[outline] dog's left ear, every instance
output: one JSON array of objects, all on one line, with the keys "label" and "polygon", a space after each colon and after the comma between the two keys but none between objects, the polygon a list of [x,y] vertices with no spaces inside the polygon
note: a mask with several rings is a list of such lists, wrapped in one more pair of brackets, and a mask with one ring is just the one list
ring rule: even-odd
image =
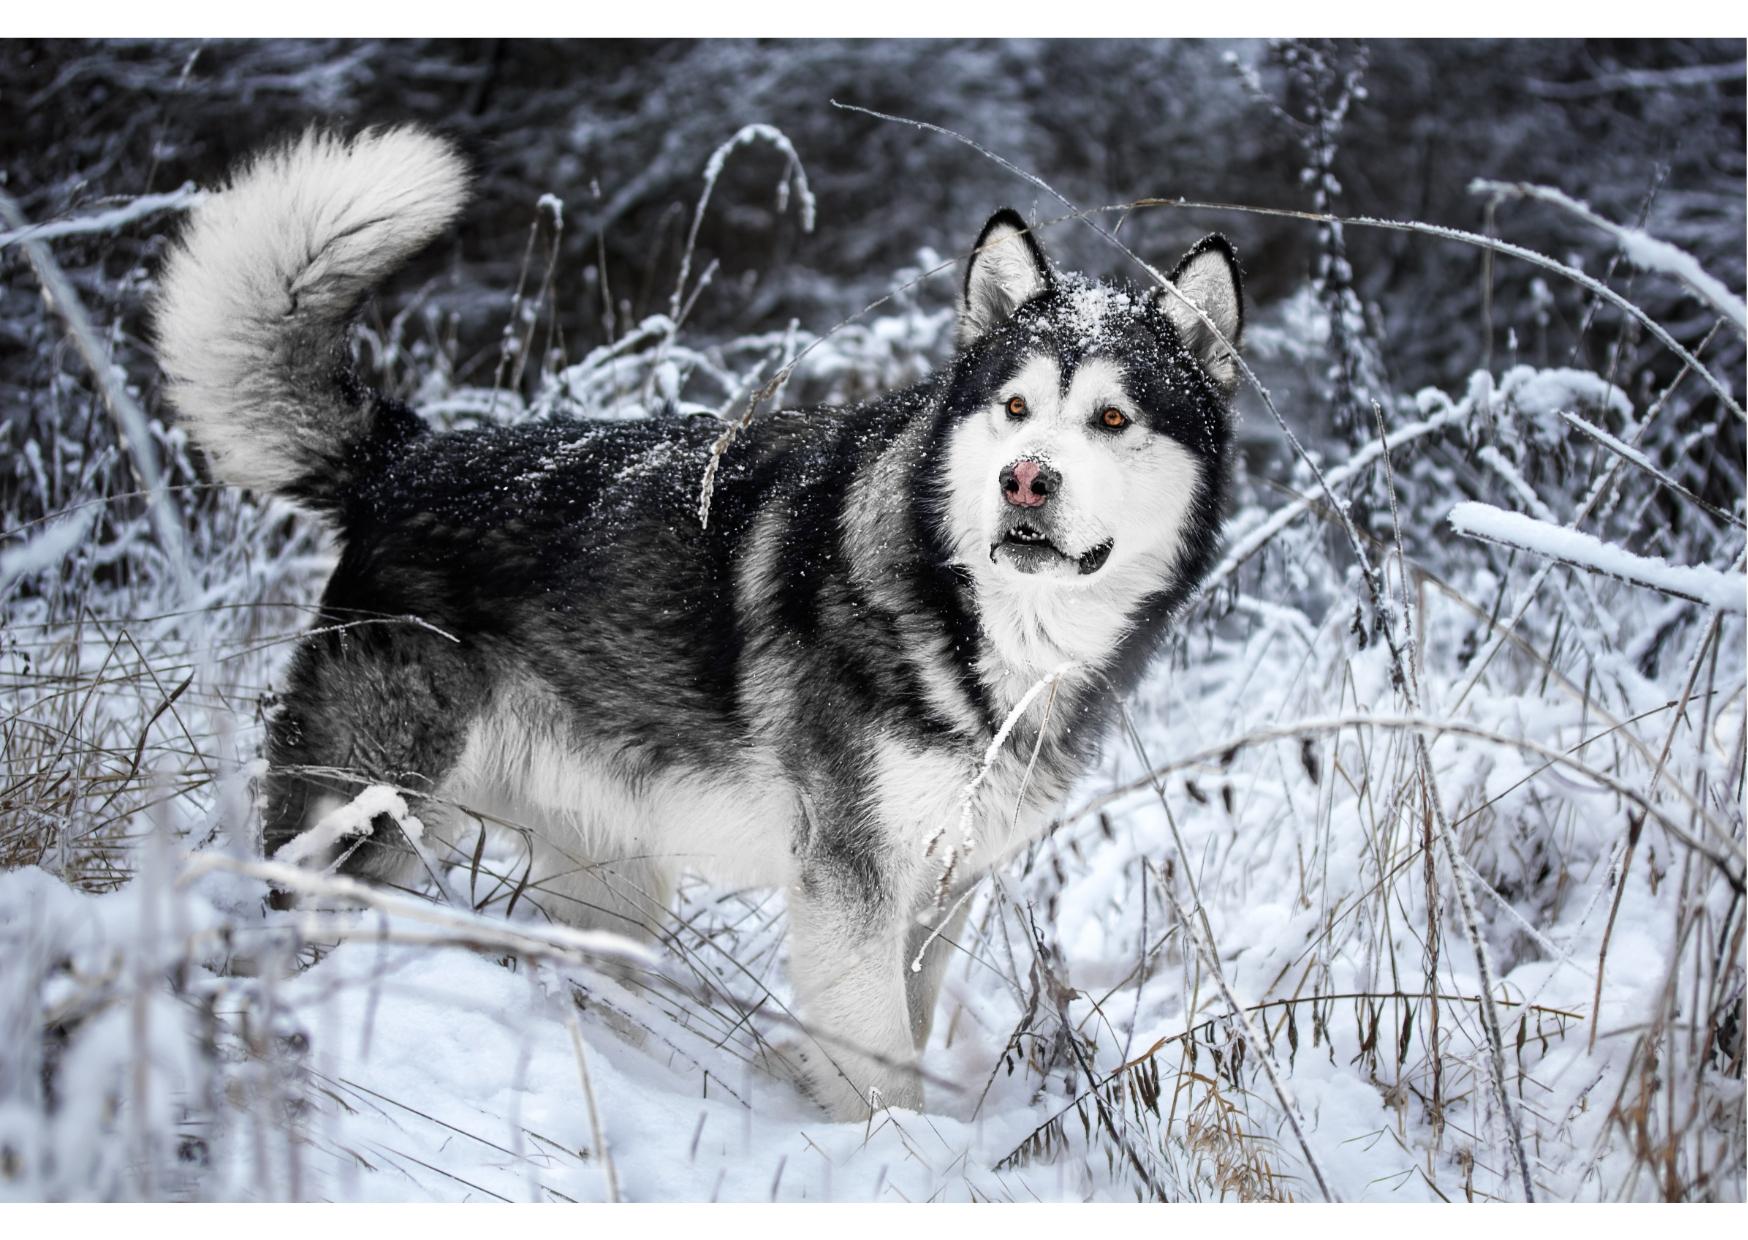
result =
[{"label": "dog's left ear", "polygon": [[958,331],[960,347],[970,344],[1005,319],[1021,304],[1051,286],[1052,278],[1045,255],[1018,211],[1005,207],[991,216],[980,234],[966,271]]},{"label": "dog's left ear", "polygon": [[[1181,296],[1162,288],[1159,293],[1163,310],[1192,354],[1199,360],[1224,395],[1231,396],[1238,378],[1237,356],[1243,324],[1243,305],[1241,275],[1235,251],[1229,241],[1219,234],[1209,234],[1188,251],[1169,278]],[[1202,315],[1211,321],[1218,334],[1210,330]],[[1185,298],[1202,312],[1185,303]]]}]

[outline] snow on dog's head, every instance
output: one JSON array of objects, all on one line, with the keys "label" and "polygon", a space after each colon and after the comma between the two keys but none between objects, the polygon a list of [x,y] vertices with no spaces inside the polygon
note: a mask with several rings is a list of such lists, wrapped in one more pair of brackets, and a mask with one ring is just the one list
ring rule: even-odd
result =
[{"label": "snow on dog's head", "polygon": [[[1217,236],[1203,240],[1176,266],[1169,289],[1143,290],[1055,274],[1018,214],[1002,210],[987,223],[967,269],[960,321],[960,349],[946,397],[945,515],[956,561],[970,571],[983,597],[993,591],[1054,609],[1059,593],[1123,615],[1150,597],[1181,598],[1205,572],[1215,539],[1242,308],[1238,268],[1229,244]],[[1089,613],[1089,635],[1103,629]]]}]

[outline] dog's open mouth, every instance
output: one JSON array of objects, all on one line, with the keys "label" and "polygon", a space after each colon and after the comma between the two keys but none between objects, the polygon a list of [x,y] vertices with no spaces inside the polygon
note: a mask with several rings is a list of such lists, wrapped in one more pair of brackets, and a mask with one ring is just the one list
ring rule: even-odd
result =
[{"label": "dog's open mouth", "polygon": [[1109,539],[1078,555],[1073,555],[1062,549],[1042,531],[1027,522],[1020,522],[1009,528],[991,548],[992,563],[1004,560],[1019,571],[1029,574],[1047,570],[1069,568],[1083,576],[1097,572],[1109,558],[1115,542]]}]

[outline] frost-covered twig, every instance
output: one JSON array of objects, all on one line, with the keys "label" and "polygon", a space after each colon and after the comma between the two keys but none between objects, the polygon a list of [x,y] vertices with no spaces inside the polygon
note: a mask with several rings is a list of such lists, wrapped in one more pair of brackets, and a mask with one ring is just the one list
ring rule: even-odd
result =
[{"label": "frost-covered twig", "polygon": [[698,235],[706,209],[727,159],[737,148],[758,141],[768,142],[788,157],[788,165],[778,185],[777,208],[779,212],[786,208],[792,182],[798,201],[801,225],[804,232],[811,232],[815,222],[815,202],[802,163],[787,135],[772,125],[755,123],[744,126],[712,153],[703,172],[704,188],[696,206],[681,259],[681,266],[671,299],[669,316],[677,325],[681,319],[687,284]]},{"label": "frost-covered twig", "polygon": [[1471,500],[1454,505],[1447,519],[1457,533],[1526,551],[1575,567],[1655,590],[1724,611],[1748,612],[1748,576],[1720,571],[1704,565],[1672,565],[1660,557],[1638,555],[1577,530]]},{"label": "frost-covered twig", "polygon": [[1556,82],[1532,79],[1523,84],[1530,93],[1549,99],[1574,100],[1627,91],[1649,91],[1701,87],[1741,80],[1748,72],[1748,64],[1739,58],[1732,61],[1711,64],[1683,65],[1667,68],[1625,69],[1575,81]]},{"label": "frost-covered twig", "polygon": [[82,511],[57,514],[52,523],[34,536],[0,551],[0,593],[17,580],[55,566],[83,543],[95,519],[101,513],[98,509],[82,505]]},{"label": "frost-covered twig", "polygon": [[[490,401],[485,412],[488,419],[494,418],[499,391],[504,388],[507,372],[511,391],[518,391],[534,336],[539,309],[550,289],[558,254],[558,241],[563,229],[563,203],[552,194],[543,194],[538,201],[534,217],[530,223],[528,237],[508,315],[501,334],[498,364],[495,369]],[[526,279],[543,218],[550,215],[554,232],[540,292],[537,296],[526,342],[520,341],[517,335],[518,322],[523,318],[524,295]]]},{"label": "frost-covered twig", "polygon": [[[803,231],[811,233],[815,222],[815,201],[799,157],[787,135],[772,125],[756,123],[744,126],[713,152],[704,169],[704,188],[696,205],[681,258],[681,265],[671,298],[669,313],[670,329],[661,346],[663,351],[670,346],[690,304],[687,287],[700,226],[728,156],[739,147],[757,141],[767,141],[788,157],[788,165],[778,185],[777,211],[786,210],[792,182],[795,188]],[[749,421],[760,397],[757,391],[749,399],[745,418],[726,427],[711,449],[700,486],[698,513],[701,528],[707,528],[714,483],[721,458],[739,431]]]},{"label": "frost-covered twig", "polygon": [[1694,493],[1656,465],[1641,451],[1570,411],[1562,411],[1560,415],[1573,429],[1594,440],[1608,451],[1654,478],[1663,486],[1686,499],[1718,519],[1738,527],[1744,527],[1743,519],[1712,504]]},{"label": "frost-covered twig", "polygon": [[1521,501],[1526,509],[1537,519],[1547,522],[1556,521],[1555,515],[1546,503],[1524,477],[1516,465],[1494,444],[1488,443],[1476,453],[1478,459],[1490,468]]},{"label": "frost-covered twig", "polygon": [[1673,276],[1733,324],[1739,332],[1748,331],[1748,310],[1743,299],[1703,268],[1696,257],[1672,244],[1654,237],[1640,229],[1622,226],[1596,213],[1588,204],[1575,200],[1556,188],[1520,182],[1503,182],[1478,177],[1469,184],[1470,192],[1496,197],[1528,198],[1549,203],[1578,217],[1612,237],[1633,266]]},{"label": "frost-covered twig", "polygon": [[607,1146],[596,1097],[588,1067],[584,1041],[574,1010],[567,1010],[566,1023],[571,1037],[587,1108],[595,1151],[601,1161],[608,1200],[617,1204],[620,1198],[616,1168]]},{"label": "frost-covered twig", "polygon": [[64,237],[111,232],[142,219],[168,211],[185,211],[197,205],[204,195],[190,182],[171,192],[138,196],[116,206],[89,214],[34,225],[16,224],[10,231],[0,232],[0,251],[19,241],[48,241]]},{"label": "frost-covered twig", "polygon": [[[971,823],[976,792],[988,775],[1015,726],[1039,694],[1048,688],[1052,690],[1061,677],[1076,666],[1074,661],[1067,661],[1056,667],[1030,686],[1007,715],[987,747],[978,771],[961,792],[958,823],[961,839],[959,844],[948,848],[943,859],[943,872],[938,884],[937,906],[944,907],[958,858],[975,846]],[[948,828],[943,823],[926,841],[923,856],[931,856]],[[1047,724],[1048,714],[1040,729]]]},{"label": "frost-covered twig", "polygon": [[351,800],[325,814],[315,823],[279,847],[273,854],[273,860],[281,864],[297,865],[326,856],[330,850],[350,838],[371,836],[376,816],[387,815],[412,841],[422,837],[424,828],[419,819],[411,814],[404,798],[392,788],[382,785],[366,786]]},{"label": "frost-covered twig", "polygon": [[[98,343],[97,335],[75,291],[46,244],[37,237],[24,234],[20,242],[46,294],[66,328],[120,430],[143,488],[149,492],[148,508],[162,548],[184,598],[191,598],[196,589],[186,553],[181,521],[169,499],[146,417],[122,380],[117,367]],[[28,233],[28,223],[11,195],[0,187],[0,219],[20,233]]]},{"label": "frost-covered twig", "polygon": [[659,960],[647,945],[611,932],[578,930],[558,924],[512,923],[396,893],[386,888],[337,875],[327,875],[295,865],[242,860],[212,851],[189,856],[178,881],[184,886],[215,870],[238,874],[307,896],[360,905],[452,933],[455,942],[483,945],[533,959],[549,959],[578,965],[613,960],[654,968]]}]

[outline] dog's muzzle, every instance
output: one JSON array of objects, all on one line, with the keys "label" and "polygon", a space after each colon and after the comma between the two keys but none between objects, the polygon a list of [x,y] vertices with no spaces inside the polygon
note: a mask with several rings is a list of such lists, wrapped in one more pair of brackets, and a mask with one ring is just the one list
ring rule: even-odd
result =
[{"label": "dog's muzzle", "polygon": [[1108,539],[1081,553],[1071,553],[1056,542],[1040,524],[1023,518],[1008,522],[1000,538],[990,547],[991,562],[1005,563],[1026,575],[1047,572],[1085,576],[1095,573],[1106,563],[1114,547],[1114,540]]}]

